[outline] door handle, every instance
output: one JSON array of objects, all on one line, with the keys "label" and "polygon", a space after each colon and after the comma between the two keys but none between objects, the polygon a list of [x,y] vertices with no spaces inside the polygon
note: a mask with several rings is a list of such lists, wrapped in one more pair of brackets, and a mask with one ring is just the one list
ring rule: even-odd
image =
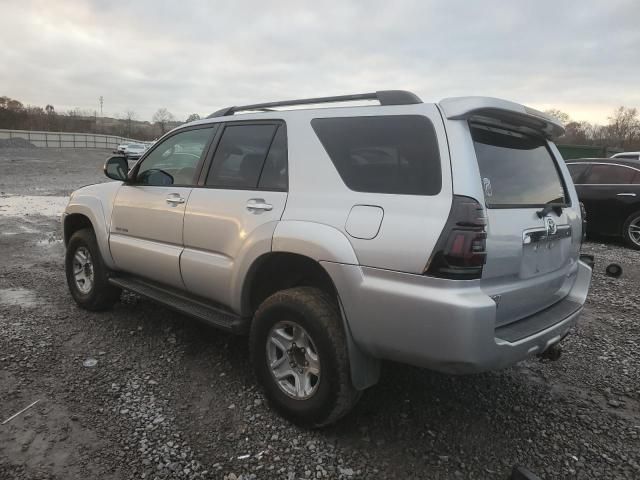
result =
[{"label": "door handle", "polygon": [[623,196],[636,197],[636,193],[618,193],[617,196]]},{"label": "door handle", "polygon": [[166,198],[166,202],[173,205],[181,204],[185,203],[185,199],[178,194],[177,193],[175,194],[171,194]]},{"label": "door handle", "polygon": [[264,199],[250,199],[247,203],[246,208],[251,212],[256,213],[259,211],[271,211],[274,207],[270,204],[266,203]]}]

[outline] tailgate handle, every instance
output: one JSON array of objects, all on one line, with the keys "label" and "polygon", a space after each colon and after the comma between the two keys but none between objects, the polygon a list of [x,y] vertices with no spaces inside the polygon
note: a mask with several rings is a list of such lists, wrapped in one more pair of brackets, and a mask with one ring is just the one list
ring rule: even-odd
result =
[{"label": "tailgate handle", "polygon": [[572,236],[572,230],[570,225],[563,225],[557,227],[556,233],[548,233],[545,228],[540,229],[540,228],[535,229],[527,230],[523,232],[523,244],[526,245],[542,241],[553,240]]}]

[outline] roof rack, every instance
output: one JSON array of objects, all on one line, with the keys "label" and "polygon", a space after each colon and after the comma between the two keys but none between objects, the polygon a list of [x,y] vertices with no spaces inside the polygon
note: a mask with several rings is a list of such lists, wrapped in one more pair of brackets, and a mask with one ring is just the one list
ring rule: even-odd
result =
[{"label": "roof rack", "polygon": [[249,111],[253,110],[268,111],[273,107],[278,107],[327,103],[346,102],[364,100],[378,100],[382,106],[391,105],[405,105],[422,103],[422,100],[412,92],[400,90],[385,90],[369,93],[324,97],[290,100],[239,106],[232,106],[221,109],[211,114],[206,118],[212,118],[225,116],[229,116],[241,111]]}]

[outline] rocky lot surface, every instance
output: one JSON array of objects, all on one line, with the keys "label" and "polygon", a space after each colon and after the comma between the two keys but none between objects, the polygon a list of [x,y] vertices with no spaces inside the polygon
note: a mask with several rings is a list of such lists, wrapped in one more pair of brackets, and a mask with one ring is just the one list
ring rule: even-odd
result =
[{"label": "rocky lot surface", "polygon": [[[565,340],[563,357],[556,363],[531,359],[505,371],[455,378],[397,364],[385,364],[380,384],[367,391],[353,413],[336,426],[320,431],[305,431],[287,423],[270,410],[252,377],[245,338],[226,335],[133,295],[124,295],[121,303],[107,313],[88,313],[76,307],[66,289],[63,268],[63,248],[56,201],[81,185],[103,180],[100,167],[109,152],[31,149],[0,149],[0,423],[38,399],[37,405],[0,427],[0,479],[177,479],[440,478],[504,479],[513,464],[525,465],[544,479],[640,478],[640,289],[640,254],[612,242],[588,242],[583,249],[596,255],[597,265],[587,307],[573,334]],[[622,264],[625,273],[618,280],[604,276],[604,266],[613,261]],[[14,199],[19,195],[31,198],[22,202]]]}]

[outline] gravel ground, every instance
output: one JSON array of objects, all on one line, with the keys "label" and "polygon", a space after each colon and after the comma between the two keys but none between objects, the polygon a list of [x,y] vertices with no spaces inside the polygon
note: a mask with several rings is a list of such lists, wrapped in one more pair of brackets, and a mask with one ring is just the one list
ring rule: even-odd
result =
[{"label": "gravel ground", "polygon": [[[574,334],[564,341],[564,356],[557,362],[530,360],[500,372],[463,377],[451,377],[397,364],[384,364],[381,383],[366,392],[354,412],[337,425],[321,431],[306,431],[292,426],[271,411],[253,380],[245,338],[224,334],[130,294],[109,313],[88,313],[76,307],[66,289],[62,263],[63,249],[58,219],[37,207],[38,196],[59,197],[84,184],[102,181],[101,166],[108,152],[41,149],[0,149],[0,385],[0,422],[38,399],[38,404],[0,428],[0,479],[164,479],[435,478],[504,479],[513,464],[522,464],[546,479],[640,478],[640,351],[639,304],[640,254],[614,243],[590,242],[583,249],[596,255],[597,266],[587,306]],[[28,195],[34,203],[16,213],[1,206],[13,195]],[[604,266],[614,261],[623,265],[624,275],[616,280],[603,276]]]}]

